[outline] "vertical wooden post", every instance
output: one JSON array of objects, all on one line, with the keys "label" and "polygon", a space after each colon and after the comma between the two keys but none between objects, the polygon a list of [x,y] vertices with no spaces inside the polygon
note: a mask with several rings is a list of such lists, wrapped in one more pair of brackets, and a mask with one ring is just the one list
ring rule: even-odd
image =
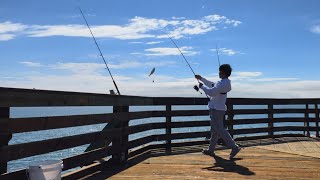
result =
[{"label": "vertical wooden post", "polygon": [[319,137],[319,130],[320,132],[319,123],[319,114],[318,105],[316,102],[315,107],[315,124],[317,128],[316,129],[316,137]]},{"label": "vertical wooden post", "polygon": [[304,123],[304,127],[307,129],[306,134],[304,130],[304,135],[308,136],[309,138],[310,134],[310,130],[309,126],[310,128],[309,117],[309,104],[306,104],[305,115]]},{"label": "vertical wooden post", "polygon": [[171,147],[171,132],[172,134],[171,130],[172,132],[171,128],[172,116],[171,117],[172,106],[170,105],[166,105],[166,138],[167,136],[166,143],[166,150],[167,152],[171,152],[172,148]]},{"label": "vertical wooden post", "polygon": [[231,136],[232,138],[233,136],[233,131],[234,127],[233,129],[234,124],[233,119],[234,118],[233,105],[231,104],[232,105],[228,105],[228,112],[229,110],[228,120],[229,126],[228,124],[228,129]]},{"label": "vertical wooden post", "polygon": [[274,125],[273,120],[274,117],[273,116],[274,112],[273,114],[273,104],[268,104],[268,118],[269,120],[268,124],[269,132],[268,134],[273,137],[274,133],[273,129]]},{"label": "vertical wooden post", "polygon": [[[124,119],[115,119],[113,123],[114,124],[114,128],[121,128],[121,133],[120,135],[113,138],[112,141],[112,162],[115,164],[123,164],[127,162],[128,156],[128,136],[126,132],[125,134],[124,128],[128,127],[129,121],[126,116],[126,118]],[[113,113],[128,113],[129,111],[129,106],[114,106],[113,109]]]},{"label": "vertical wooden post", "polygon": [[[10,108],[8,107],[0,107],[0,148],[8,145],[8,143],[12,137],[12,134],[9,129],[9,122]],[[7,160],[1,160],[0,163],[0,174],[6,173],[7,171]],[[4,154],[0,155],[3,156],[3,155]]]}]

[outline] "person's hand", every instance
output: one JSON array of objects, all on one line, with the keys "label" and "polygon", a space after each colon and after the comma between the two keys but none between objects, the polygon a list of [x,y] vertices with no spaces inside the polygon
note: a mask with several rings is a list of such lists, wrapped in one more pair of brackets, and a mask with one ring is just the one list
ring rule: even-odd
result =
[{"label": "person's hand", "polygon": [[201,75],[195,75],[195,77],[197,80],[201,80],[202,76],[201,78]]},{"label": "person's hand", "polygon": [[199,82],[199,87],[200,89],[203,85],[203,84]]}]

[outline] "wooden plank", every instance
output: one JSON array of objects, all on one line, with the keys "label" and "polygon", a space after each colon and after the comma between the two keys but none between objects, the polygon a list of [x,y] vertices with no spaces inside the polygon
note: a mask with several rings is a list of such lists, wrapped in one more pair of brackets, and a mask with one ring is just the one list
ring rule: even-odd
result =
[{"label": "wooden plank", "polygon": [[305,107],[306,107],[304,111],[305,119],[304,126],[306,127],[306,131],[304,131],[304,135],[305,133],[309,138],[310,136],[310,128],[309,130],[310,124],[308,120],[309,118],[309,104],[306,104]]},{"label": "wooden plank", "polygon": [[268,115],[269,120],[268,124],[269,132],[268,132],[270,136],[273,136],[274,135],[273,122],[273,115],[274,113],[273,104],[268,104],[268,112],[269,110]]},{"label": "wooden plank", "polygon": [[228,130],[232,138],[234,137],[233,128],[234,130],[234,112],[233,105],[229,104],[227,110],[228,108],[228,117],[227,119],[229,120],[225,121],[225,124],[228,128]]},{"label": "wooden plank", "polygon": [[169,153],[171,150],[171,137],[170,139],[172,132],[171,133],[172,125],[172,120],[171,115],[170,115],[172,110],[172,106],[171,105],[167,105],[166,108],[166,115],[167,113],[166,120],[166,137],[167,135],[168,139],[166,139],[166,149]]},{"label": "wooden plank", "polygon": [[[111,162],[112,160],[113,164],[121,164],[126,163],[128,156],[128,147],[127,149],[128,141],[128,134],[126,133],[126,129],[128,129],[128,123],[129,119],[128,118],[124,118],[128,121],[121,121],[119,124],[119,121],[115,121],[112,123],[114,128],[120,128],[121,130],[119,135],[117,136],[113,136],[112,141],[112,149],[113,149],[112,153],[112,157]],[[115,113],[123,112],[126,113],[129,111],[129,106],[114,106],[113,111]]]},{"label": "wooden plank", "polygon": [[[194,138],[207,137],[209,133],[209,131],[205,132],[196,132],[180,133],[175,133],[171,134],[171,138],[172,140],[177,139],[181,139]],[[168,137],[165,136],[162,136],[158,135],[160,136],[158,140],[166,140],[164,139]]]},{"label": "wooden plank", "polygon": [[9,124],[10,131],[15,133],[36,131],[43,130],[72,127],[79,126],[89,125],[103,123],[109,123],[115,121],[121,121],[126,122],[130,120],[154,117],[178,116],[187,116],[206,115],[208,110],[201,110],[189,111],[186,110],[182,111],[174,111],[168,114],[164,111],[151,111],[133,112],[127,113],[129,112],[101,114],[85,115],[62,116],[46,117],[24,118],[18,118],[10,119]]},{"label": "wooden plank", "polygon": [[19,170],[8,173],[2,174],[0,175],[0,179],[3,180],[29,180],[27,176],[27,170],[25,169],[21,169],[23,170]]},{"label": "wooden plank", "polygon": [[[117,96],[105,94],[72,92],[40,90],[28,89],[6,88],[0,87],[0,106],[5,107],[48,106],[119,106],[142,105],[203,105],[207,104],[207,98],[196,98],[160,97],[154,98],[150,97],[128,96]],[[320,103],[320,98],[308,99],[272,99],[250,98],[228,98],[227,103],[244,105],[265,105],[270,103],[275,104],[304,104],[308,103],[311,104]]]},{"label": "wooden plank", "polygon": [[141,138],[133,140],[128,142],[128,149],[135,148],[139,146],[147,144],[154,141],[155,139],[155,135],[152,135],[148,136]]},{"label": "wooden plank", "polygon": [[153,105],[153,97],[126,96],[116,96],[107,94],[87,93],[70,92],[60,91],[37,90],[29,89],[2,88],[1,88],[0,89],[0,106],[11,107],[23,107],[46,106],[106,106],[123,105],[121,106],[130,105]]},{"label": "wooden plank", "polygon": [[111,147],[109,146],[110,147],[99,148],[101,149],[96,149],[91,151],[85,152],[81,154],[63,159],[63,170],[66,170],[81,166],[87,165],[94,162],[95,161],[106,157],[110,155],[111,153]]},{"label": "wooden plank", "polygon": [[[7,146],[12,137],[12,132],[10,132],[9,128],[9,124],[10,108],[8,107],[0,107],[0,149],[1,149]],[[7,171],[7,161],[8,163],[7,155],[5,152],[3,155],[2,153],[3,158],[0,159],[0,174],[6,173]]]},{"label": "wooden plank", "polygon": [[43,130],[62,128],[63,128],[88,125],[104,123],[109,123],[120,116],[122,115],[116,114],[115,114],[109,113],[111,114],[105,114],[83,115],[62,116],[46,117],[24,118],[18,118],[10,119],[9,126],[10,126],[10,130],[15,133],[27,132]]},{"label": "wooden plank", "polygon": [[318,169],[319,160],[301,156],[266,150],[253,148],[245,148],[238,155],[239,159],[235,161],[226,160],[230,150],[220,150],[215,153],[220,157],[214,159],[197,153],[182,154],[166,156],[157,156],[148,158],[137,164],[121,170],[122,171],[114,171],[110,168],[91,176],[91,179],[105,179],[109,178],[116,179],[125,179],[123,178],[135,179],[205,179],[276,179],[280,177],[283,179],[318,179],[320,176]]},{"label": "wooden plank", "polygon": [[146,131],[151,130],[158,129],[162,129],[166,128],[166,123],[162,122],[158,122],[160,123],[151,123],[136,125],[127,127],[124,129],[124,133],[127,134],[132,134]]},{"label": "wooden plank", "polygon": [[252,128],[248,129],[234,129],[234,135],[247,134],[261,133],[265,132],[269,132],[269,128]]},{"label": "wooden plank", "polygon": [[320,147],[315,143],[314,142],[315,140],[305,137],[297,137],[297,138],[302,145],[303,145],[305,149],[307,149],[308,152],[320,152]]},{"label": "wooden plank", "polygon": [[319,123],[320,119],[319,121],[320,118],[318,106],[318,104],[314,104],[315,106],[315,124],[317,128],[316,133],[316,137],[319,137],[320,127],[319,128]]},{"label": "wooden plank", "polygon": [[5,146],[0,149],[0,160],[5,160],[6,158],[9,160],[14,160],[22,158],[51,152],[55,151],[74,147],[90,143],[95,141],[98,139],[102,139],[110,137],[117,136],[121,133],[120,129],[113,129],[103,132],[96,132],[65,137],[39,141]]},{"label": "wooden plank", "polygon": [[176,122],[172,122],[171,125],[172,128],[178,128],[193,127],[197,127],[210,126],[210,122],[209,120],[206,120],[202,121],[192,121]]},{"label": "wooden plank", "polygon": [[227,104],[240,105],[265,105],[269,104],[280,105],[299,105],[299,104],[303,105],[307,103],[312,104],[316,103],[320,104],[320,98],[306,98],[300,99],[296,98],[284,99],[280,99],[262,98],[228,98],[227,100]]},{"label": "wooden plank", "polygon": [[259,140],[275,137],[273,138],[288,137],[303,137],[301,136],[305,137],[304,135],[300,134],[285,134],[283,135],[277,135],[269,136],[271,135],[259,136],[243,137],[239,137],[234,139],[237,141],[244,141],[255,140],[259,139]]}]

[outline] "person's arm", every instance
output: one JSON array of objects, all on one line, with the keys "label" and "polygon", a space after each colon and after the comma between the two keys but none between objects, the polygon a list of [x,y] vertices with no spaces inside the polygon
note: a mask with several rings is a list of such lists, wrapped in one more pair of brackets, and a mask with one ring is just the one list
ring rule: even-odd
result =
[{"label": "person's arm", "polygon": [[195,75],[195,77],[199,82],[199,80],[205,84],[206,86],[210,87],[214,87],[214,83],[204,78],[200,75]]},{"label": "person's arm", "polygon": [[201,81],[208,87],[214,87],[214,82],[210,81],[203,77],[201,77],[200,81]]},{"label": "person's arm", "polygon": [[221,83],[217,83],[216,86],[215,86],[211,88],[206,87],[208,86],[203,86],[199,87],[208,95],[211,96],[215,96],[221,93],[224,93],[229,91],[229,90],[226,85],[225,85]]}]

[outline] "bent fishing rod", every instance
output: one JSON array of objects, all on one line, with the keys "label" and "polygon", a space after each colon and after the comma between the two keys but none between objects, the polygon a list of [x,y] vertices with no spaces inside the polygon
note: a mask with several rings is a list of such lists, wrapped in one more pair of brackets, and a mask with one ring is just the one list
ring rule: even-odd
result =
[{"label": "bent fishing rod", "polygon": [[[117,91],[118,95],[120,95],[120,92],[116,83],[112,75],[110,70],[104,57],[98,44],[89,25],[80,7],[78,7],[87,26],[89,30],[96,45],[96,46],[100,53],[100,55],[102,58],[104,62],[109,73],[115,87]],[[111,89],[110,93],[112,91]]]},{"label": "bent fishing rod", "polygon": [[[194,71],[189,63],[180,49],[173,39],[168,35],[167,34],[168,37],[173,43],[179,51],[182,56],[188,65],[194,75],[195,77],[196,75]],[[198,90],[200,89],[197,89],[194,87],[195,90],[199,92],[200,92],[201,95],[203,93]],[[198,83],[200,83],[200,82],[197,78]],[[207,94],[206,96],[209,98]]]}]

